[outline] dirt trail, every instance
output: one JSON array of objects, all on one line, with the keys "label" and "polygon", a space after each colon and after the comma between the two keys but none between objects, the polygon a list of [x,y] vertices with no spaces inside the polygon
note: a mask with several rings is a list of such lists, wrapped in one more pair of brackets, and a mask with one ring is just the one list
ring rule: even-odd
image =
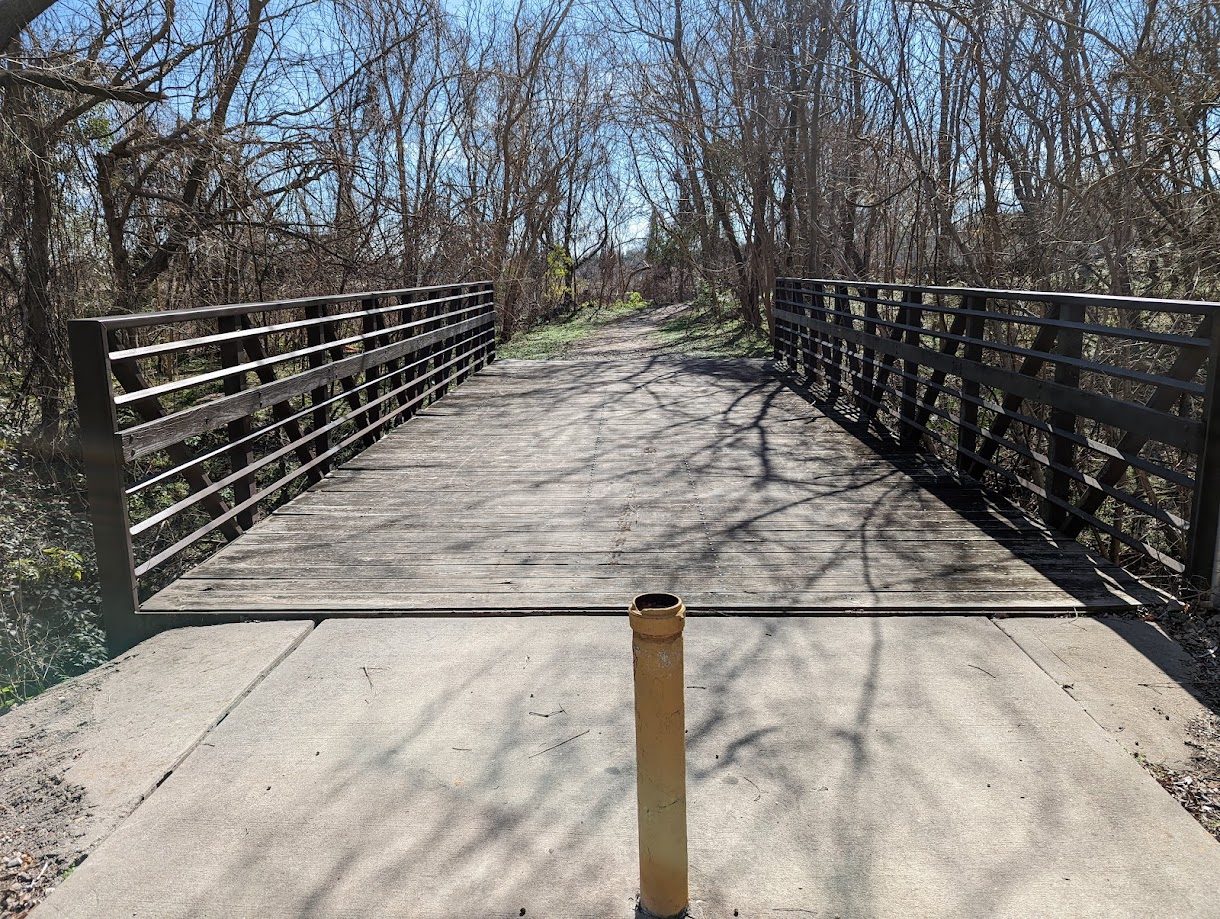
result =
[{"label": "dirt trail", "polygon": [[588,337],[572,344],[565,355],[566,359],[600,359],[638,357],[662,352],[664,349],[654,334],[665,323],[691,307],[689,303],[654,305],[653,306],[612,323],[599,330]]}]

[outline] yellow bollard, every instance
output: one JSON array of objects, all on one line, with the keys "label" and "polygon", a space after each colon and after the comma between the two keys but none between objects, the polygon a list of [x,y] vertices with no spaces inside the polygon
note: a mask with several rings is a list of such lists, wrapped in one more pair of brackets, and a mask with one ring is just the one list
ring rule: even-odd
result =
[{"label": "yellow bollard", "polygon": [[684,603],[672,594],[652,593],[635,597],[628,611],[633,634],[633,662],[635,697],[638,817],[641,905],[645,912],[656,917],[682,916],[688,904],[688,864],[686,810],[683,650]]}]

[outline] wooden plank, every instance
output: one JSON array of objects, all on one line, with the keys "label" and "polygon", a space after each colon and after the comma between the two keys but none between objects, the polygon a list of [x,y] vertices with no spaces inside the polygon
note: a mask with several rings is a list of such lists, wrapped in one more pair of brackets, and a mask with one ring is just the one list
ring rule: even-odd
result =
[{"label": "wooden plank", "polygon": [[520,367],[499,363],[446,398],[443,409],[418,415],[150,602],[146,608],[306,612],[313,609],[381,614],[436,609],[483,611],[617,608],[641,580],[681,587],[694,602],[732,609],[945,609],[1116,608],[1159,600],[1161,595],[1014,510],[993,501],[924,459],[879,457],[788,390],[782,382],[735,369],[724,385],[709,385],[726,365],[591,364]]}]

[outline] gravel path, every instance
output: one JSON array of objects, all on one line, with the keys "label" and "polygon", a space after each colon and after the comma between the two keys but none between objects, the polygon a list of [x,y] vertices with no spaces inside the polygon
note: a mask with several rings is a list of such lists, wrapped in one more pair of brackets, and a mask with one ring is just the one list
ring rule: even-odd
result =
[{"label": "gravel path", "polygon": [[654,305],[608,325],[586,338],[572,344],[566,355],[566,359],[599,359],[637,357],[663,352],[663,348],[654,333],[665,323],[690,308],[690,303]]}]

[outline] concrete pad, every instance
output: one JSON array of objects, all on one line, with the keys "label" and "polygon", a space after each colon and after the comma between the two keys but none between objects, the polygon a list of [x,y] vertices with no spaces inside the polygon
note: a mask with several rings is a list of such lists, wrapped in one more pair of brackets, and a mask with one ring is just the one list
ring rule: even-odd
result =
[{"label": "concrete pad", "polygon": [[[36,913],[36,917],[333,916],[413,917],[628,917],[637,893],[630,637],[626,617],[328,621],[317,628]],[[704,618],[688,622],[686,646],[690,852],[695,916],[1106,917],[1219,916],[1220,846],[1003,633],[982,618]]]},{"label": "concrete pad", "polygon": [[997,625],[1007,634],[1100,725],[1111,733],[1129,752],[1178,770],[1189,765],[1196,750],[1187,744],[1189,723],[1211,712],[1193,693],[1191,683],[1192,664],[1186,652],[1154,623],[1105,616],[1101,618],[1017,618],[997,620]]},{"label": "concrete pad", "polygon": [[0,718],[0,830],[12,837],[11,847],[66,868],[106,837],[166,776],[267,672],[286,656],[312,628],[312,622],[278,622],[222,625],[175,629],[153,637],[105,665],[55,687]]}]

